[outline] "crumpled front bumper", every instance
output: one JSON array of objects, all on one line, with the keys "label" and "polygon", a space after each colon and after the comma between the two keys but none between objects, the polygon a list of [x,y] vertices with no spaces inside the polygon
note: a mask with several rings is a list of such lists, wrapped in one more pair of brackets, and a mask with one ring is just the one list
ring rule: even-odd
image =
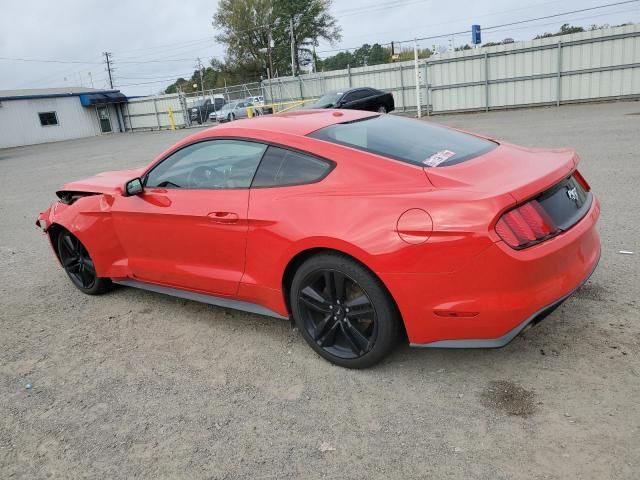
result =
[{"label": "crumpled front bumper", "polygon": [[41,229],[43,233],[46,233],[53,222],[52,218],[55,213],[55,210],[59,202],[53,202],[47,209],[39,213],[35,223],[36,226]]}]

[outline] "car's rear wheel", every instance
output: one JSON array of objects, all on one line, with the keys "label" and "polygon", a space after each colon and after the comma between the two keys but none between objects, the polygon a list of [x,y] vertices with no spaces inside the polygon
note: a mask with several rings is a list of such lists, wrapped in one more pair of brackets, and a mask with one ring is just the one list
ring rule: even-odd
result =
[{"label": "car's rear wheel", "polygon": [[110,279],[97,276],[94,263],[86,248],[74,235],[64,229],[58,234],[57,245],[59,257],[65,271],[75,286],[84,293],[91,295],[95,295],[103,293],[107,291],[112,287],[112,283]]},{"label": "car's rear wheel", "polygon": [[396,307],[382,284],[370,271],[349,257],[338,254],[329,253],[313,256],[300,266],[293,279],[291,291],[291,305],[295,322],[305,339],[314,350],[328,361],[347,368],[366,368],[378,362],[392,350],[398,338],[400,324]]},{"label": "car's rear wheel", "polygon": [[387,108],[383,105],[379,107],[377,111],[378,113],[382,113],[383,114],[387,113]]}]

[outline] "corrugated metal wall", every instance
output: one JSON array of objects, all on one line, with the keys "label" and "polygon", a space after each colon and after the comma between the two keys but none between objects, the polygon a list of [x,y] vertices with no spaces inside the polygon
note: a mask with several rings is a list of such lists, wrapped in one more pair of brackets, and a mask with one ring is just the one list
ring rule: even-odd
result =
[{"label": "corrugated metal wall", "polygon": [[[4,100],[0,107],[0,148],[10,147],[43,143],[93,136],[101,134],[98,118],[94,107],[83,107],[78,96],[65,97],[39,98],[19,100]],[[60,125],[50,126],[41,126],[38,113],[55,111]],[[111,105],[110,113],[113,132],[118,132],[118,124],[115,109]]]},{"label": "corrugated metal wall", "polygon": [[[521,106],[544,105],[640,96],[640,25],[626,26],[451,53],[418,61],[420,96],[423,113],[436,113],[511,108]],[[417,106],[415,65],[413,61],[273,79],[271,89],[267,81],[264,89],[268,96],[272,90],[275,102],[318,97],[327,91],[359,86],[369,86],[393,92],[397,110],[415,110]]]}]

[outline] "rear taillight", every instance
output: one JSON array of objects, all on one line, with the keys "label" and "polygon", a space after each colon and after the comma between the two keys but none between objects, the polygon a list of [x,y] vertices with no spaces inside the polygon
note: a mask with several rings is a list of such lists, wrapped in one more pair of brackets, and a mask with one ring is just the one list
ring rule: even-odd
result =
[{"label": "rear taillight", "polygon": [[547,213],[544,210],[537,200],[532,200],[503,214],[497,223],[495,229],[499,236],[510,246],[517,249],[527,247],[540,242],[557,234],[559,230]]},{"label": "rear taillight", "polygon": [[585,192],[589,192],[591,189],[589,184],[588,183],[580,173],[578,170],[575,170],[573,174],[574,179],[578,182]]}]

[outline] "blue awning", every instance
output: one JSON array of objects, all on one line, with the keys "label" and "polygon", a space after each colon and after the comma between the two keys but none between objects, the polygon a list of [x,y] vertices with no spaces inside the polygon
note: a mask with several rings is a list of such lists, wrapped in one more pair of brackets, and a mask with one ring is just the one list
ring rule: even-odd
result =
[{"label": "blue awning", "polygon": [[125,103],[128,101],[126,96],[119,92],[107,92],[103,93],[93,93],[81,94],[79,95],[81,103],[84,106],[102,105],[118,103]]}]

